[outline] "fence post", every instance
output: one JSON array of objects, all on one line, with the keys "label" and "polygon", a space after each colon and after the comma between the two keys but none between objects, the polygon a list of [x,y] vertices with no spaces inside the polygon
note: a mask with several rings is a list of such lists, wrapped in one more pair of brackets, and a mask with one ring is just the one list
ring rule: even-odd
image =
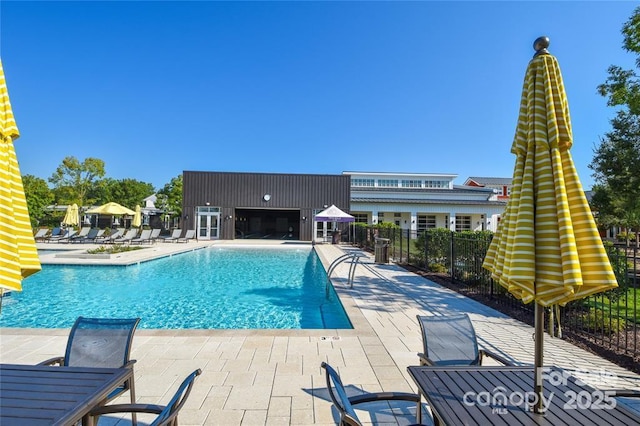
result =
[{"label": "fence post", "polygon": [[423,252],[424,256],[423,256],[425,264],[424,265],[424,269],[428,271],[428,264],[429,266],[428,259],[428,240],[429,234],[425,231],[423,231],[424,239],[424,243]]},{"label": "fence post", "polygon": [[449,249],[450,259],[450,276],[452,280],[456,278],[455,277],[454,272],[455,274],[454,265],[454,234],[452,230],[450,233],[450,245]]}]

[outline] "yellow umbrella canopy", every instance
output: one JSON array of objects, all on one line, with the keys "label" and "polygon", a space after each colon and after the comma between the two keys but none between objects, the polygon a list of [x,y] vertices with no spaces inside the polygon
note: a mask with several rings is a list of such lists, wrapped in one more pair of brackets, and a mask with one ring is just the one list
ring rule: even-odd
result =
[{"label": "yellow umbrella canopy", "polygon": [[23,185],[13,141],[19,137],[19,133],[11,107],[1,60],[0,61],[0,294],[4,288],[21,291],[21,281],[28,276],[39,271],[41,267],[30,222]]},{"label": "yellow umbrella canopy", "polygon": [[88,210],[87,209],[87,213],[92,214],[115,215],[130,215],[134,216],[135,212],[117,203],[113,202],[109,202],[101,206]]},{"label": "yellow umbrella canopy", "polygon": [[75,203],[69,206],[68,207],[65,216],[62,222],[63,225],[70,226],[78,226],[80,221],[79,220],[79,216],[78,207]]},{"label": "yellow umbrella canopy", "polygon": [[483,265],[502,286],[525,303],[535,301],[535,374],[534,391],[537,398],[534,405],[535,412],[542,413],[544,306],[559,305],[617,287],[617,282],[600,237],[569,151],[573,143],[568,103],[558,62],[547,50],[549,39],[543,36],[534,42],[535,53],[526,70],[516,134],[510,151],[516,156],[511,195],[503,218],[487,252]]},{"label": "yellow umbrella canopy", "polygon": [[530,61],[526,73],[516,134],[511,150],[516,156],[512,191],[503,219],[489,248],[483,266],[492,272],[492,277],[525,303],[534,301],[544,306],[562,304],[617,287],[617,283],[569,151],[573,143],[568,103],[559,66],[555,56],[543,52]]},{"label": "yellow umbrella canopy", "polygon": [[140,227],[142,223],[142,220],[141,209],[139,205],[136,205],[135,212],[134,216],[133,217],[131,225],[134,227]]}]

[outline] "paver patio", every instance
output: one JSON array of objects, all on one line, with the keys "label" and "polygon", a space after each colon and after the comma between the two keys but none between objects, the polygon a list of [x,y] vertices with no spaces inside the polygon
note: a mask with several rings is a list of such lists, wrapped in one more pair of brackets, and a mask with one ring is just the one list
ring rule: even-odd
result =
[{"label": "paver patio", "polygon": [[[368,253],[357,269],[353,288],[347,287],[348,263],[340,264],[332,275],[332,279],[355,328],[350,330],[137,330],[131,357],[137,360],[135,371],[137,400],[151,403],[166,402],[184,377],[197,367],[203,370],[180,417],[180,425],[336,425],[336,413],[328,399],[320,364],[323,360],[334,366],[350,389],[408,391],[415,392],[415,387],[406,370],[406,366],[418,364],[417,352],[421,350],[421,337],[415,315],[468,312],[473,320],[481,345],[521,364],[533,364],[533,328],[494,310],[394,265],[375,264]],[[640,376],[563,341],[545,336],[545,364],[560,366],[576,373],[585,381],[599,388],[627,388],[640,390]],[[0,332],[0,361],[4,363],[34,363],[64,353],[68,329],[20,329],[2,328]],[[413,422],[414,404],[396,403],[392,412],[384,402],[368,405],[366,412],[360,412],[361,418],[377,425],[407,424]],[[353,248],[347,246],[317,245],[316,249],[325,265]],[[174,250],[191,249],[210,244],[235,244],[217,241],[177,246],[173,244],[156,244],[154,256],[167,255]],[[122,420],[108,419],[99,424],[130,424],[125,415]],[[144,254],[132,252],[136,262],[144,260]]]}]

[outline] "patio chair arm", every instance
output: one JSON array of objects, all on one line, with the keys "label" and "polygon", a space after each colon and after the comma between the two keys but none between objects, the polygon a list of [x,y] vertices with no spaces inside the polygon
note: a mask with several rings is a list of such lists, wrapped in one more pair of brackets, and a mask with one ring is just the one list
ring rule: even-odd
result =
[{"label": "patio chair arm", "polygon": [[497,354],[491,351],[484,349],[480,349],[479,351],[481,355],[481,357],[483,356],[487,356],[494,359],[499,362],[506,366],[513,366],[514,364],[510,361],[500,355]]},{"label": "patio chair arm", "polygon": [[421,397],[417,394],[412,393],[396,392],[377,392],[375,393],[368,393],[351,397],[349,398],[349,402],[354,405],[362,403],[390,400],[398,400],[414,402],[419,402]]},{"label": "patio chair arm", "polygon": [[419,352],[417,354],[420,360],[420,365],[427,366],[434,366],[435,364],[430,358],[423,353]]},{"label": "patio chair arm", "polygon": [[111,405],[106,405],[94,408],[90,411],[89,416],[95,417],[107,414],[122,413],[141,413],[160,414],[165,408],[164,406],[151,404],[113,404]]},{"label": "patio chair arm", "polygon": [[41,362],[36,365],[63,365],[64,363],[64,357],[55,357]]},{"label": "patio chair arm", "polygon": [[133,368],[133,367],[136,362],[136,360],[130,360],[122,367],[129,368]]}]

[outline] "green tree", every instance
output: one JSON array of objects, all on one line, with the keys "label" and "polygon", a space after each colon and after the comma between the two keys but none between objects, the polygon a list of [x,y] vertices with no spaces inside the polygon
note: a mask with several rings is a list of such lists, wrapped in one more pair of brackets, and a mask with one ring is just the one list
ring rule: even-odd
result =
[{"label": "green tree", "polygon": [[181,174],[171,179],[169,183],[165,184],[163,188],[158,191],[158,200],[157,207],[165,209],[165,213],[169,214],[172,217],[182,217],[182,205],[183,183],[182,175]]},{"label": "green tree", "polygon": [[101,181],[99,186],[103,190],[99,197],[104,197],[105,202],[112,201],[120,204],[133,210],[138,205],[142,205],[144,199],[155,192],[152,184],[128,178],[117,180],[107,178]]},{"label": "green tree", "polygon": [[95,182],[105,175],[105,165],[104,161],[96,158],[87,158],[82,162],[72,156],[64,157],[62,162],[51,177],[49,178],[49,182],[54,186],[54,190],[58,204],[66,204],[77,203],[80,207],[92,202],[87,196]]},{"label": "green tree", "polygon": [[54,202],[54,195],[47,183],[44,179],[28,174],[22,177],[23,184],[32,227],[37,227],[41,220],[46,214],[45,208]]},{"label": "green tree", "polygon": [[[635,70],[625,70],[619,66],[613,65],[608,68],[609,75],[605,83],[598,86],[598,90],[601,95],[608,98],[608,106],[624,106],[633,115],[640,115],[640,78]],[[636,63],[636,67],[640,69],[640,7],[635,9],[630,19],[624,24],[622,29],[623,39],[623,49],[628,52],[637,55]]]},{"label": "green tree", "polygon": [[[615,117],[611,120],[612,128],[594,149],[594,157],[589,167],[594,171],[593,176],[596,184],[593,189],[594,193],[592,205],[597,212],[598,223],[604,226],[616,225],[632,229],[638,234],[640,211],[640,79],[637,70],[625,70],[618,66],[613,65],[608,69],[609,75],[605,83],[598,86],[598,92],[607,99],[607,105],[619,108]],[[622,27],[623,49],[636,55],[636,68],[640,68],[640,8],[636,8],[630,19]]]}]

